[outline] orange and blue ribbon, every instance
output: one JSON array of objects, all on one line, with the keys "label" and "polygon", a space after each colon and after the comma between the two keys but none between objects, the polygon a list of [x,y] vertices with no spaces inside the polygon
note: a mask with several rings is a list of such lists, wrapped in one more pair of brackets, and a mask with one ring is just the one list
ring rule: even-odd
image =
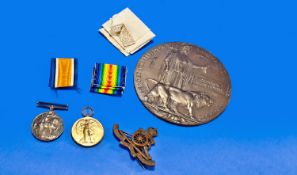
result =
[{"label": "orange and blue ribbon", "polygon": [[51,61],[51,70],[49,84],[50,87],[55,89],[58,88],[73,88],[77,86],[77,59],[73,58],[52,58]]},{"label": "orange and blue ribbon", "polygon": [[93,70],[93,74],[90,91],[93,92],[112,95],[122,95],[126,85],[126,81],[127,67],[125,66],[121,66],[112,64],[108,64],[96,63]]}]

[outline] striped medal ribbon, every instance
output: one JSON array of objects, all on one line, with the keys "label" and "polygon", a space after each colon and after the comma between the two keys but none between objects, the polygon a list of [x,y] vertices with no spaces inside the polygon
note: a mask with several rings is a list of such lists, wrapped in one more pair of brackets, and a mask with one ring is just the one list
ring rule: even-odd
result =
[{"label": "striped medal ribbon", "polygon": [[126,85],[126,81],[127,67],[118,65],[110,64],[96,63],[93,69],[93,74],[90,91],[92,92],[105,94],[114,95],[122,95],[124,91]]},{"label": "striped medal ribbon", "polygon": [[49,84],[50,87],[55,89],[64,88],[76,88],[77,84],[77,59],[73,58],[52,58],[51,61],[51,70]]}]

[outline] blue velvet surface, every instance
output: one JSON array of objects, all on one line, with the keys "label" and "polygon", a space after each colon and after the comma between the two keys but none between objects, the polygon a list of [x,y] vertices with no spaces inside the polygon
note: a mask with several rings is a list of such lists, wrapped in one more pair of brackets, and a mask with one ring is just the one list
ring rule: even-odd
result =
[{"label": "blue velvet surface", "polygon": [[[179,174],[208,174],[212,175],[225,174],[229,175],[274,174],[297,175],[297,154],[296,75],[296,45],[297,37],[296,16],[297,18],[296,1],[268,1],[186,0],[179,1],[175,0],[109,0],[105,1],[97,0],[84,1],[68,0],[35,1],[31,0],[23,1],[0,1],[0,54],[1,58],[0,69],[1,84],[0,89],[1,96],[0,159],[0,175],[63,175],[82,174],[87,175],[110,174]],[[189,42],[205,48],[218,57],[228,70],[232,81],[232,98],[226,110],[220,117],[208,124],[196,127],[182,127],[170,124],[157,118],[144,108],[138,99],[133,84],[133,75],[136,64],[141,55],[150,48],[159,44],[173,41]],[[152,30],[157,36],[152,43],[132,56],[125,57],[97,32],[102,23],[127,6],[135,12]],[[131,159],[127,150],[121,148],[112,133],[113,123],[119,123],[121,129],[131,132],[141,127],[146,128],[150,126],[158,128],[159,134],[150,152],[157,163],[155,169],[143,170],[135,160]],[[48,143],[38,141],[31,134],[31,123],[34,117],[45,110],[34,106],[37,100],[69,104],[69,111],[58,111],[65,121],[65,131],[58,140]],[[127,87],[122,97],[115,97],[90,93],[89,89],[93,65],[97,62],[110,63],[128,66]],[[105,136],[100,144],[92,148],[82,148],[73,142],[70,132],[72,124],[81,116],[81,109],[87,105],[93,106],[96,112],[95,117],[101,121],[105,129]],[[55,92],[48,87],[51,57],[78,57],[78,85],[80,91],[66,90]]]}]

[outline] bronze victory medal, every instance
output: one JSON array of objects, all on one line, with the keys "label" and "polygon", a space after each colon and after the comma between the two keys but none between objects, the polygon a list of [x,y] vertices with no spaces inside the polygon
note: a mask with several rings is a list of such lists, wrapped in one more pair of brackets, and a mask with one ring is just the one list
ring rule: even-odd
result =
[{"label": "bronze victory medal", "polygon": [[97,119],[93,118],[94,112],[92,108],[88,106],[83,109],[82,113],[84,117],[77,120],[74,124],[72,128],[72,137],[76,143],[82,146],[87,147],[95,146],[97,144],[101,141],[104,135],[104,129],[102,125]]},{"label": "bronze victory medal", "polygon": [[142,56],[137,65],[134,75],[134,84],[138,96],[146,108],[160,118],[173,123],[181,125],[198,125],[206,123],[217,117],[221,113],[223,112],[229,101],[231,92],[231,82],[229,76],[222,63],[210,53],[204,49],[191,44],[178,42],[173,42],[156,46]]}]

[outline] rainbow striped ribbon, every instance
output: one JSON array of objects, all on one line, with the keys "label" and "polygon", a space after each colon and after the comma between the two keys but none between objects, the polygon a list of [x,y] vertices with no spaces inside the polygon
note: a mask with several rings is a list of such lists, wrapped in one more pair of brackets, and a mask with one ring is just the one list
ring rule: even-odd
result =
[{"label": "rainbow striped ribbon", "polygon": [[49,87],[54,88],[73,88],[77,86],[77,59],[73,58],[52,58],[51,61],[51,70],[49,83]]},{"label": "rainbow striped ribbon", "polygon": [[125,66],[121,66],[117,65],[109,64],[96,63],[93,69],[93,74],[90,91],[93,92],[112,95],[122,95],[126,85],[126,81],[127,67]]}]

